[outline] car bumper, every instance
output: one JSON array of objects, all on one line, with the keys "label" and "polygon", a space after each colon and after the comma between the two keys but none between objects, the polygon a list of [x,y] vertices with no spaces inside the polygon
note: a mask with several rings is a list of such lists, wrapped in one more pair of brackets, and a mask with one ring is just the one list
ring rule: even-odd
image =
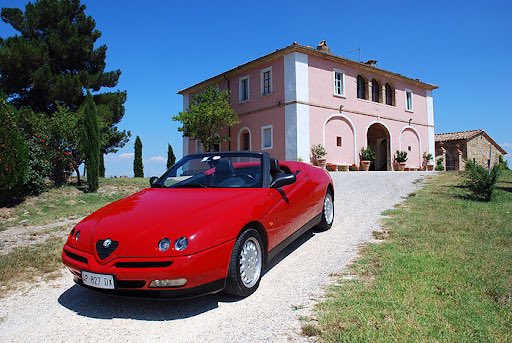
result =
[{"label": "car bumper", "polygon": [[[162,258],[127,258],[121,257],[112,259],[105,263],[100,263],[98,258],[93,254],[76,249],[66,244],[62,252],[62,260],[74,276],[74,281],[78,284],[92,290],[109,294],[149,297],[184,298],[218,292],[224,288],[227,275],[229,261],[234,244],[233,240],[192,255]],[[82,271],[86,271],[99,274],[113,275],[115,290],[103,289],[84,285],[82,279]],[[163,288],[149,287],[152,280],[178,279],[182,278],[188,280],[184,286]]]}]

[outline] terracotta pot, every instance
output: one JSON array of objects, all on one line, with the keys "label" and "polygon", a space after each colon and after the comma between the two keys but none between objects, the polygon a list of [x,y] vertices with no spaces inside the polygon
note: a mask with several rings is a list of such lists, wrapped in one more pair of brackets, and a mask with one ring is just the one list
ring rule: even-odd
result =
[{"label": "terracotta pot", "polygon": [[349,171],[349,165],[338,165],[337,167],[339,172],[340,171],[346,172]]},{"label": "terracotta pot", "polygon": [[428,165],[427,166],[427,170],[429,171],[433,171],[434,166],[430,164]]},{"label": "terracotta pot", "polygon": [[364,171],[368,171],[370,167],[371,161],[361,161],[361,167],[362,165],[361,170]]},{"label": "terracotta pot", "polygon": [[396,166],[397,166],[397,171],[404,171],[405,169],[406,162],[398,162]]},{"label": "terracotta pot", "polygon": [[326,166],[326,159],[324,158],[317,158],[316,160],[317,166],[322,167],[320,168],[325,168]]}]

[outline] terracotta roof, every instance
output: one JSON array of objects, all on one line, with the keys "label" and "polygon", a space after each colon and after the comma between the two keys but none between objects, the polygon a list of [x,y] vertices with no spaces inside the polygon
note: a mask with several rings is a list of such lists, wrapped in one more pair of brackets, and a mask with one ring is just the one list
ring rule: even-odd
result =
[{"label": "terracotta roof", "polygon": [[438,86],[420,81],[421,80],[409,77],[364,63],[356,61],[343,57],[332,54],[332,53],[316,49],[308,46],[304,46],[295,42],[288,46],[248,62],[189,87],[179,91],[178,94],[182,94],[197,90],[215,82],[219,82],[229,75],[239,73],[247,69],[251,68],[255,65],[260,64],[292,52],[300,52],[311,55],[314,55],[331,60],[348,64],[367,71],[385,75],[392,78],[403,80],[415,85],[430,90],[438,89]]},{"label": "terracotta roof", "polygon": [[480,129],[476,130],[472,130],[457,132],[446,133],[436,134],[435,136],[435,140],[436,142],[441,141],[464,140],[463,139],[467,140],[472,138],[485,131],[481,130],[483,129]]},{"label": "terracotta roof", "polygon": [[482,134],[486,137],[486,139],[498,149],[504,156],[508,153],[497,143],[482,129],[478,129],[476,130],[470,130],[458,132],[445,133],[437,134],[435,136],[435,141],[440,142],[458,140],[469,140]]}]

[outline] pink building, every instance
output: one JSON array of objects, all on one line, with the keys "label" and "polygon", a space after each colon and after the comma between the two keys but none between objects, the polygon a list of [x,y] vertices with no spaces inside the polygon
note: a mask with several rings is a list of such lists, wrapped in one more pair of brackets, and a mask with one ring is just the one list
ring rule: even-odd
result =
[{"label": "pink building", "polygon": [[[320,43],[316,49],[295,43],[180,91],[183,96],[183,108],[187,108],[191,95],[211,84],[216,84],[222,89],[230,89],[232,107],[240,115],[241,123],[226,130],[231,139],[218,147],[221,151],[238,150],[258,150],[267,151],[278,159],[311,161],[310,150],[312,145],[323,144],[327,152],[327,161],[338,164],[359,164],[359,152],[362,147],[371,146],[376,152],[376,159],[371,168],[377,170],[393,170],[393,153],[400,149],[408,152],[407,167],[421,167],[423,152],[435,154],[434,115],[432,91],[438,87],[379,68],[373,60],[363,63],[333,55],[324,41]],[[201,151],[201,144],[184,137],[183,155]]]}]

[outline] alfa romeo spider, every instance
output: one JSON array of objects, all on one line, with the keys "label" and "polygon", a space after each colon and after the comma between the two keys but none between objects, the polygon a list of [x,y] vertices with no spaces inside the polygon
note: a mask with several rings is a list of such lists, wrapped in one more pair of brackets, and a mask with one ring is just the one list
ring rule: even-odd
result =
[{"label": "alfa romeo spider", "polygon": [[305,163],[289,161],[280,162],[264,152],[216,152],[185,156],[161,176],[150,178],[150,187],[101,208],[84,219],[72,229],[63,248],[62,261],[73,274],[75,283],[87,288],[112,294],[183,298],[223,291],[242,298],[251,294],[258,288],[266,264],[291,242],[310,229],[325,231],[332,227],[334,216],[334,191],[331,178],[325,170]]}]

